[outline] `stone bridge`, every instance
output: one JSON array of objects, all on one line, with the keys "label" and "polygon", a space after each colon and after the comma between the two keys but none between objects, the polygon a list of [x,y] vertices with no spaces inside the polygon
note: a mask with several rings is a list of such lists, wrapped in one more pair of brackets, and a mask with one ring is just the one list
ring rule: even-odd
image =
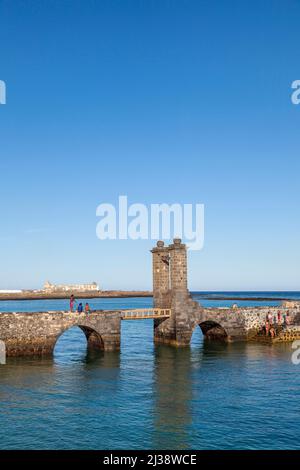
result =
[{"label": "stone bridge", "polygon": [[265,324],[266,317],[270,312],[274,317],[279,311],[289,315],[291,325],[289,331],[285,333],[285,338],[289,340],[300,338],[300,303],[287,302],[280,307],[218,308],[204,308],[194,301],[188,289],[187,280],[187,252],[186,247],[179,239],[175,239],[172,245],[165,246],[163,242],[158,242],[156,247],[152,249],[153,261],[153,298],[154,308],[137,310],[95,311],[89,314],[57,311],[53,312],[25,313],[21,312],[13,313],[0,313],[0,340],[5,344],[7,356],[51,354],[59,337],[67,330],[75,326],[80,327],[86,336],[88,347],[107,350],[118,350],[120,345],[121,321],[152,318],[154,322],[154,341],[179,346],[189,345],[194,329],[200,327],[206,338],[230,341],[244,341],[254,339]]},{"label": "stone bridge", "polygon": [[120,346],[120,325],[121,317],[119,312],[94,312],[90,314],[53,311],[54,312],[16,313],[0,313],[0,340],[4,341],[6,348],[6,355],[11,356],[51,354],[59,337],[66,331],[72,327],[77,326],[84,332],[89,347],[93,348],[109,350],[117,350]]},{"label": "stone bridge", "polygon": [[[199,326],[206,338],[217,339],[223,339],[227,341],[242,341],[254,339],[265,324],[267,314],[277,315],[279,311],[283,314],[288,314],[292,325],[296,326],[300,325],[300,303],[288,302],[279,307],[217,308],[203,308],[198,302],[194,301],[188,289],[187,274],[187,253],[186,246],[182,244],[180,239],[175,239],[172,245],[166,246],[160,241],[152,251],[153,257],[153,284],[154,306],[158,308],[170,308],[171,316],[164,320],[154,319],[154,341],[183,346],[189,344],[194,330]],[[297,332],[290,338],[300,337]]]}]

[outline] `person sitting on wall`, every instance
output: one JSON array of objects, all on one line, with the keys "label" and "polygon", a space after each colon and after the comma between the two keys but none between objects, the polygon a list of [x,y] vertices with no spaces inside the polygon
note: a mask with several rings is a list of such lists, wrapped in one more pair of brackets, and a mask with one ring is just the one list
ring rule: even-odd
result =
[{"label": "person sitting on wall", "polygon": [[80,313],[84,312],[83,311],[83,306],[81,302],[80,302],[78,306],[77,312]]},{"label": "person sitting on wall", "polygon": [[86,303],[85,306],[85,312],[86,314],[90,314],[91,312],[91,311],[90,307],[88,303]]}]

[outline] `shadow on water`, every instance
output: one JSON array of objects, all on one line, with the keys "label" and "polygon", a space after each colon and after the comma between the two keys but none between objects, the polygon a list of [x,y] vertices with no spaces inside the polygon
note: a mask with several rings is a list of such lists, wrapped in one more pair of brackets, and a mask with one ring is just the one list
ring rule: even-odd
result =
[{"label": "shadow on water", "polygon": [[224,360],[235,361],[240,360],[244,361],[259,360],[267,361],[273,358],[290,361],[291,353],[291,343],[270,343],[248,342],[235,342],[229,343],[225,341],[211,340],[205,338],[199,327],[193,334],[191,342],[192,358],[198,361],[201,359],[203,365],[212,361],[217,365],[215,362],[216,358],[221,365]]},{"label": "shadow on water", "polygon": [[13,376],[24,376],[29,375],[33,378],[38,375],[58,373],[62,368],[66,372],[67,370],[80,372],[81,371],[100,368],[101,369],[110,369],[119,370],[120,364],[120,356],[119,352],[106,352],[101,350],[89,349],[87,345],[86,337],[80,328],[75,327],[66,331],[58,340],[54,349],[53,355],[40,356],[8,357],[6,362],[6,366],[1,369],[1,379],[6,375],[11,377],[13,371]]},{"label": "shadow on water", "polygon": [[195,334],[190,347],[178,348],[166,345],[157,345],[155,349],[154,364],[154,423],[153,448],[164,449],[174,448],[177,449],[186,449],[191,448],[191,438],[190,433],[193,420],[193,407],[194,384],[195,370],[198,375],[218,359],[230,354],[230,346],[226,342],[218,341],[209,341],[205,340],[199,327],[199,331]]},{"label": "shadow on water", "polygon": [[[205,340],[201,332],[197,332],[188,348],[177,348],[159,344],[154,351],[154,378],[153,389],[154,393],[153,414],[153,448],[162,449],[175,448],[173,449],[211,448],[215,445],[221,448],[257,448],[257,442],[250,435],[257,433],[259,418],[264,412],[267,425],[275,424],[265,407],[270,391],[271,384],[282,376],[283,367],[289,374],[291,369],[291,345],[285,344],[232,343]],[[284,382],[280,382],[281,394],[285,394]],[[239,421],[239,416],[244,416],[244,421]],[[259,435],[258,442],[264,438]],[[278,400],[281,407],[280,396]]]},{"label": "shadow on water", "polygon": [[26,449],[49,449],[96,448],[101,446],[100,438],[104,421],[108,427],[109,418],[108,414],[111,398],[117,394],[120,386],[120,354],[101,351],[88,351],[86,344],[86,340],[79,330],[69,331],[62,335],[55,349],[53,356],[39,357],[8,358],[7,364],[0,369],[0,400],[1,404],[0,413],[0,440],[6,439],[4,448],[11,449],[15,448]]},{"label": "shadow on water", "polygon": [[54,348],[53,361],[56,366],[77,364],[81,364],[82,366],[95,367],[102,367],[106,368],[115,367],[119,367],[120,363],[120,356],[118,352],[106,352],[102,350],[92,349],[88,349],[86,337],[82,330],[77,327],[73,327],[62,334],[59,338]]},{"label": "shadow on water", "polygon": [[190,404],[192,396],[191,369],[192,365],[191,360],[191,352],[190,348],[179,349],[165,345],[158,345],[155,350],[154,365],[154,409],[153,448],[161,449],[178,448],[185,449],[189,447],[187,427],[189,427],[192,419]]}]

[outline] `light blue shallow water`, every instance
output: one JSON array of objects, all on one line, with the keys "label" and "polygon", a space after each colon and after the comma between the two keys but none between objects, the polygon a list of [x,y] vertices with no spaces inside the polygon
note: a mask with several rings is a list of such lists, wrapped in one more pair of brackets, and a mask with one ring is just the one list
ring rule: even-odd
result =
[{"label": "light blue shallow water", "polygon": [[[122,322],[122,345],[120,353],[89,353],[86,348],[86,340],[80,329],[74,327],[61,336],[56,346],[53,359],[21,358],[10,358],[5,366],[0,366],[0,449],[115,449],[119,448],[138,449],[300,449],[300,441],[300,366],[293,365],[291,345],[232,344],[204,343],[200,328],[194,334],[190,348],[178,349],[166,346],[153,346],[152,320]],[[0,302],[0,311],[33,311],[67,309],[67,301],[28,301],[24,302]],[[91,301],[92,307],[104,309],[146,307],[151,305],[152,299],[101,299]],[[205,305],[232,305],[232,301],[201,301]]]}]

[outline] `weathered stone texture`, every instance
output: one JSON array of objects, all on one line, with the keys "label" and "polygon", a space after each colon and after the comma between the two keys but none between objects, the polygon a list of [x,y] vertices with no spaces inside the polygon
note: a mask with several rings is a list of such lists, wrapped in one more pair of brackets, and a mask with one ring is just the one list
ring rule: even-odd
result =
[{"label": "weathered stone texture", "polygon": [[296,340],[300,340],[300,326],[298,325],[291,325],[293,326],[289,326],[281,332],[278,336],[273,339],[274,342],[287,342],[287,341],[291,342]]},{"label": "weathered stone texture", "polygon": [[[267,314],[271,313],[274,317],[279,311],[283,314],[289,312],[290,322],[294,325],[300,325],[300,304],[296,302],[285,302],[281,307],[257,307],[239,308],[235,305],[231,308],[202,308],[197,301],[193,300],[188,290],[187,269],[187,252],[186,247],[179,239],[175,239],[173,244],[167,247],[162,242],[158,242],[158,246],[152,250],[153,256],[154,306],[158,308],[171,308],[171,318],[154,321],[154,341],[182,346],[189,345],[194,329],[199,326],[206,337],[214,339],[225,339],[229,341],[243,341],[255,338],[265,324]],[[169,260],[168,269],[163,266],[163,257]],[[296,336],[291,334],[286,334],[286,338]]]},{"label": "weathered stone texture", "polygon": [[58,338],[62,334],[71,327],[76,326],[80,327],[86,335],[89,347],[108,350],[115,350],[120,348],[120,328],[121,314],[118,312],[94,312],[88,315],[84,313],[80,313],[62,312],[16,313],[0,313],[0,338],[6,345],[7,356],[51,354]]},{"label": "weathered stone texture", "polygon": [[170,275],[169,262],[170,264],[169,248],[164,246],[164,242],[158,242],[157,246],[152,250],[153,258],[153,297],[154,307],[166,308],[169,307],[170,301],[169,293],[170,287]]}]

